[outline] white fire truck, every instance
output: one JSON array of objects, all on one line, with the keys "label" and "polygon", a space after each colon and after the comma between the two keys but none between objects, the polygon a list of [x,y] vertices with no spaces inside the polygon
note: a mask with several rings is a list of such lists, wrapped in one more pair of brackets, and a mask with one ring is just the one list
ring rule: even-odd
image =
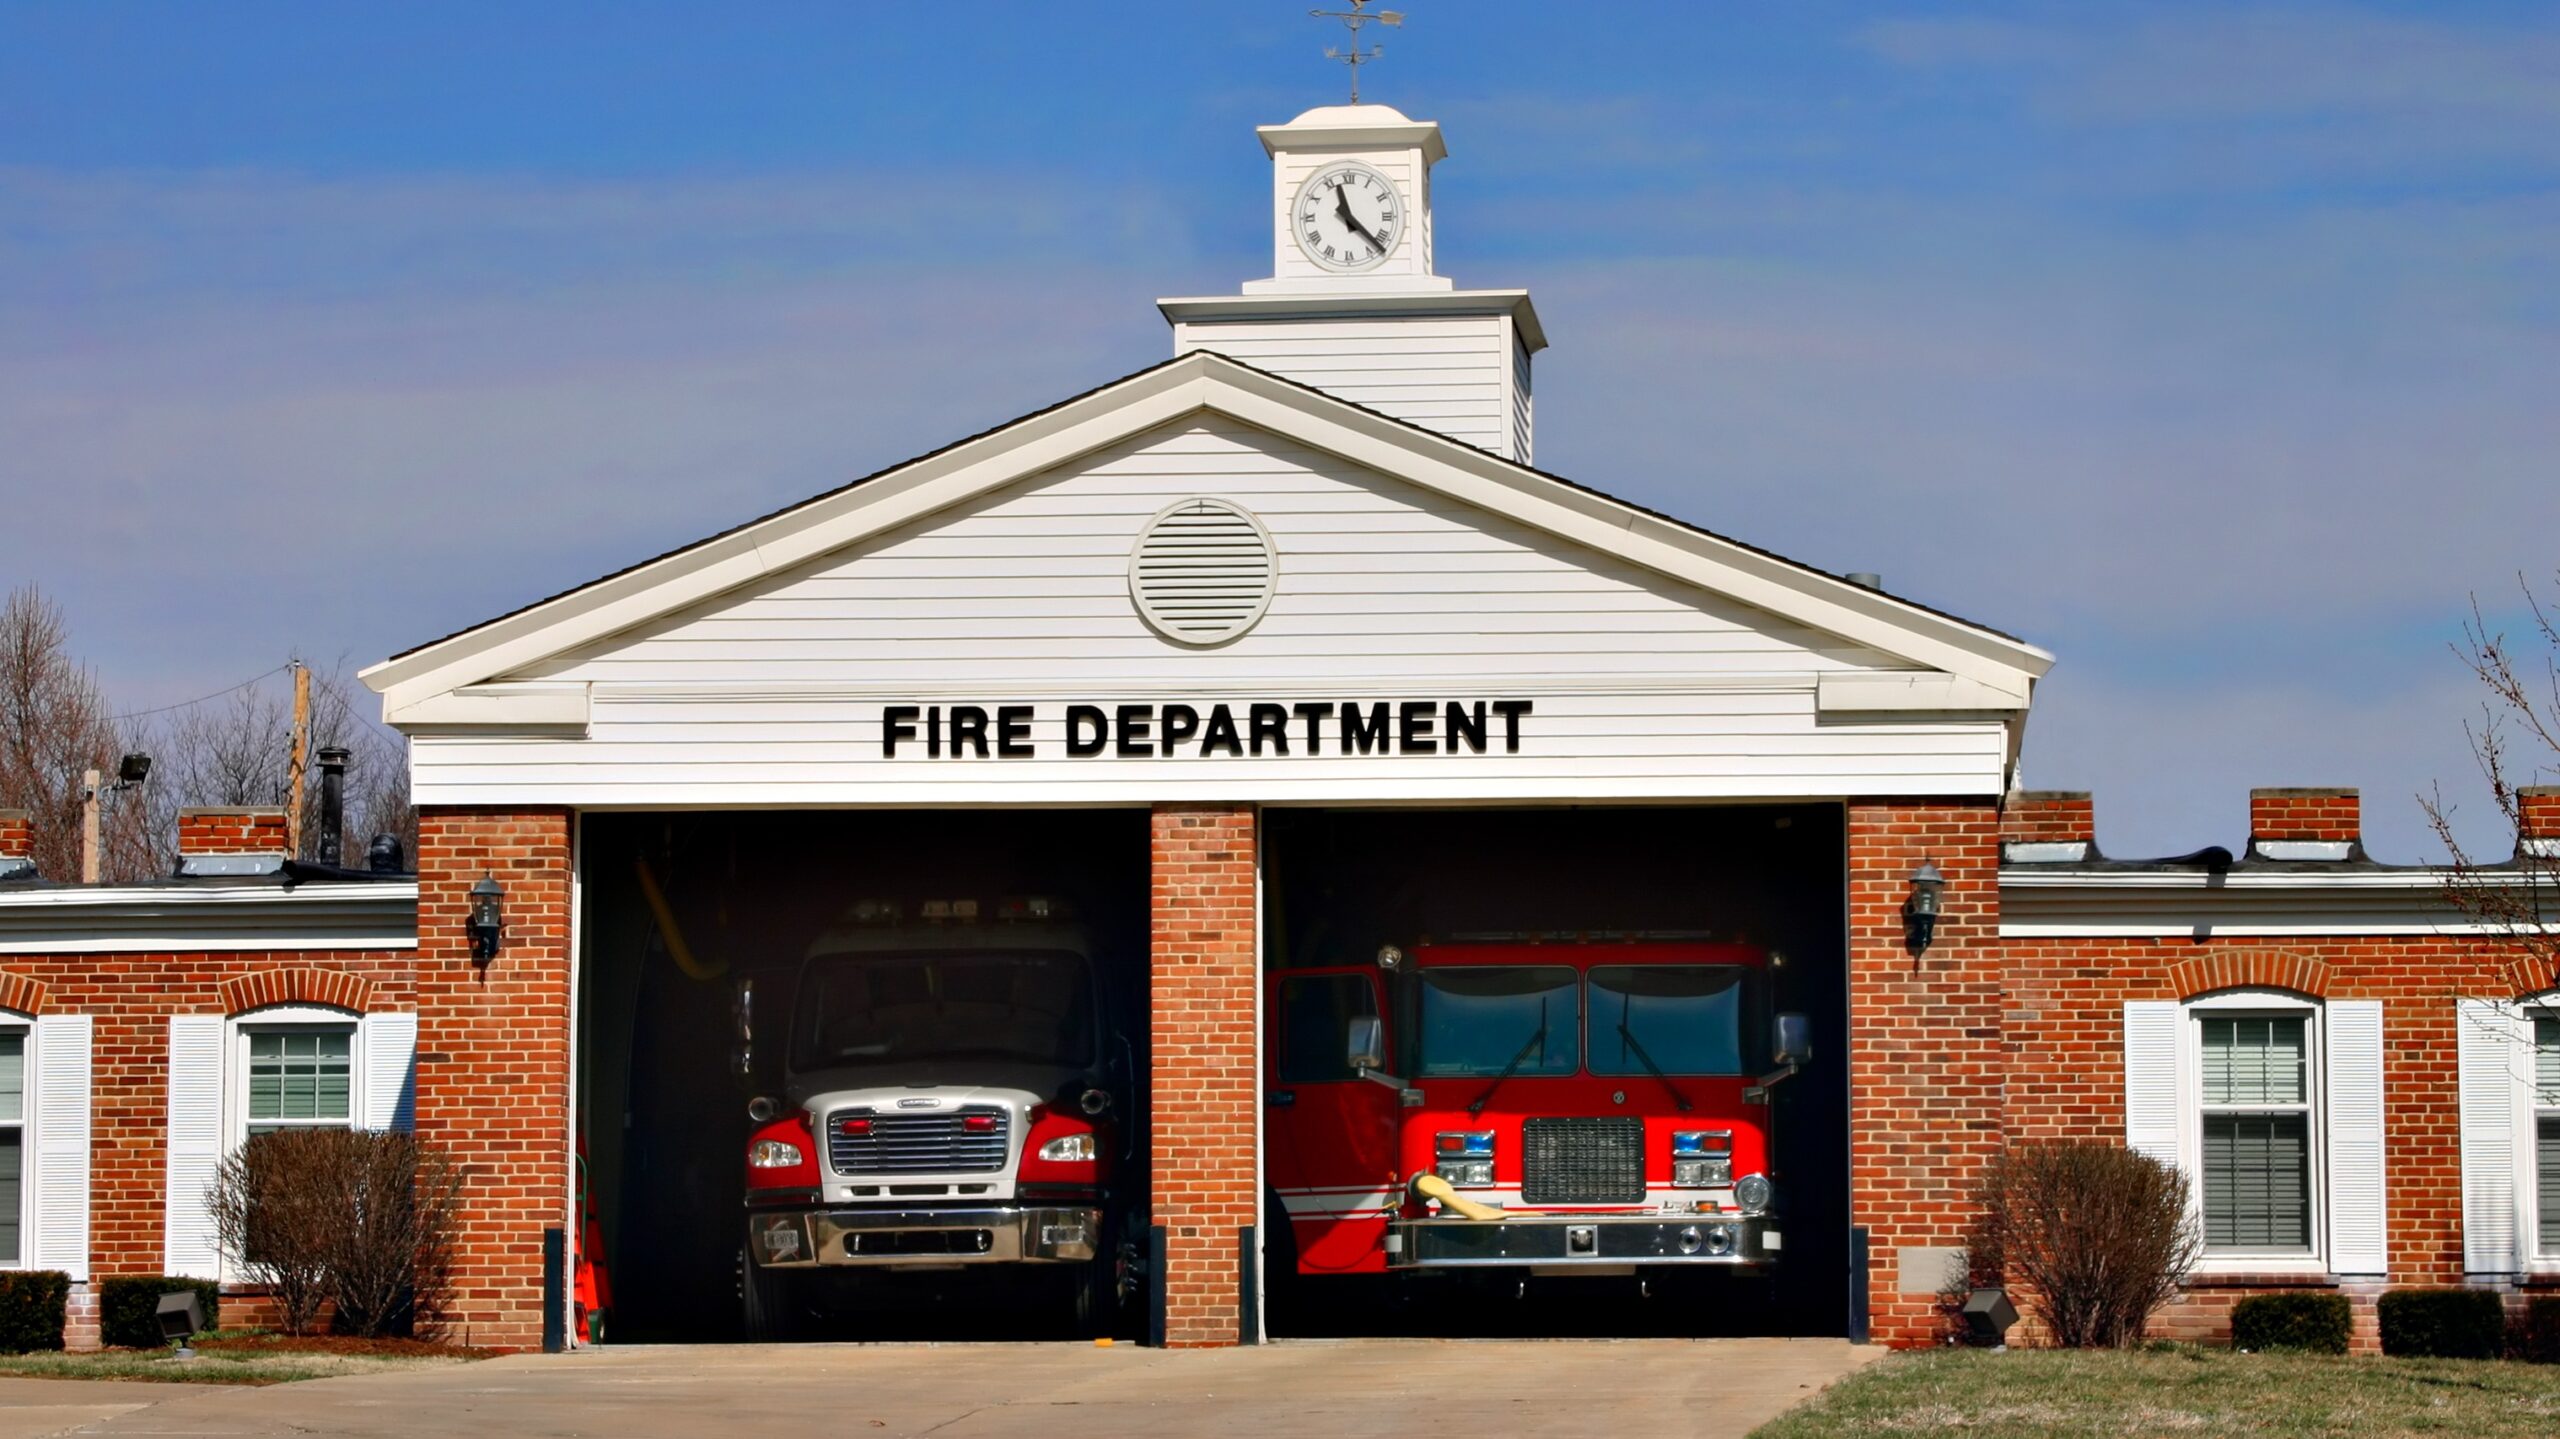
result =
[{"label": "white fire truck", "polygon": [[1084,1333],[1107,1332],[1129,1278],[1128,1223],[1138,1196],[1136,1056],[1090,932],[1057,899],[1005,898],[988,914],[975,899],[926,900],[910,916],[897,900],[862,899],[811,945],[794,972],[739,983],[740,1074],[779,1081],[748,1104],[755,1127],[744,1152],[746,1223],[740,1271],[743,1330],[754,1341],[790,1337],[811,1317],[861,1304],[864,1289],[916,1276],[1049,1278]]}]

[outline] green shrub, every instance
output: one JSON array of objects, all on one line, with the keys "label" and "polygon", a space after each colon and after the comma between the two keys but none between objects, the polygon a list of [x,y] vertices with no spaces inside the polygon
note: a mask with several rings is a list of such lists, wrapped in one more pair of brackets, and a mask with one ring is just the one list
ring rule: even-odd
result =
[{"label": "green shrub", "polygon": [[2388,1355],[2484,1359],[2499,1358],[2505,1348],[2506,1320],[2502,1297],[2494,1291],[2473,1289],[2409,1289],[2386,1292],[2377,1303],[2382,1346]]},{"label": "green shrub", "polygon": [[63,1348],[70,1280],[68,1274],[58,1271],[0,1271],[0,1352],[21,1353],[42,1350],[58,1351]]},{"label": "green shrub", "polygon": [[2296,1292],[2254,1295],[2238,1301],[2232,1312],[2232,1346],[2255,1353],[2284,1349],[2335,1354],[2347,1353],[2351,1329],[2351,1306],[2343,1294]]},{"label": "green shrub", "polygon": [[203,1330],[218,1328],[220,1291],[218,1281],[192,1278],[160,1276],[118,1276],[99,1281],[101,1342],[110,1347],[161,1348],[167,1344],[156,1311],[162,1294],[192,1289],[199,1297]]},{"label": "green shrub", "polygon": [[2540,1295],[2529,1299],[2526,1311],[2523,1350],[2525,1357],[2537,1363],[2560,1363],[2560,1295]]}]

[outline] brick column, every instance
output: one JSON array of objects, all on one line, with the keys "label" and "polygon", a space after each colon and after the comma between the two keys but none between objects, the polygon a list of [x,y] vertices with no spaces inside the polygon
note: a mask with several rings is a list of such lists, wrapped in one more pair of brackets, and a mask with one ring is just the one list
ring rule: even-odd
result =
[{"label": "brick column", "polygon": [[[536,1348],[542,1335],[542,1239],[545,1226],[569,1224],[570,896],[572,816],[564,809],[429,808],[420,814],[417,993],[420,1027],[415,1105],[418,1136],[444,1148],[465,1166],[462,1232],[457,1261],[454,1338],[492,1347]],[[468,888],[486,875],[503,885],[503,946],[485,973],[472,965],[465,927]]]},{"label": "brick column", "polygon": [[[1931,1343],[1942,1328],[1933,1289],[1948,1251],[1963,1243],[1977,1171],[2003,1144],[2005,1061],[2002,1048],[2002,958],[1998,936],[1999,812],[1991,800],[1854,800],[1848,810],[1852,1223],[1869,1227],[1872,1339],[1897,1346]],[[1902,912],[1913,870],[1926,859],[1945,875],[1944,908],[1931,948],[1915,959],[1906,946]]]},{"label": "brick column", "polygon": [[1165,1335],[1168,1346],[1226,1345],[1238,1341],[1238,1241],[1258,1202],[1255,1142],[1258,1105],[1255,1020],[1258,959],[1255,888],[1257,857],[1256,813],[1251,805],[1168,805],[1152,815],[1151,1122],[1153,1222],[1167,1227]]}]

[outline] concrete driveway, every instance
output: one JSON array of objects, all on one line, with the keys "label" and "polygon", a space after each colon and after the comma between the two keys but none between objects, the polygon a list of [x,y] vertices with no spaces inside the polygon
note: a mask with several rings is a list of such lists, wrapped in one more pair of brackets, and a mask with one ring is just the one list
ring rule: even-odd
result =
[{"label": "concrete driveway", "polygon": [[1219,1434],[1385,1439],[1389,1436],[1739,1436],[1883,1352],[1832,1340],[1303,1341],[1243,1349],[1162,1352],[1124,1345],[984,1345],[630,1346],[251,1389],[0,1379],[0,1439],[56,1434],[234,1436],[574,1435],[629,1439],[818,1435],[1034,1436],[1038,1439],[1138,1439]]}]

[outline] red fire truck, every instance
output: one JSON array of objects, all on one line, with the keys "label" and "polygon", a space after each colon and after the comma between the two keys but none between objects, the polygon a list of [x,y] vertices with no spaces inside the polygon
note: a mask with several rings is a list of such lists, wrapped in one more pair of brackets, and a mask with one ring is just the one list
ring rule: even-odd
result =
[{"label": "red fire truck", "polygon": [[756,985],[742,980],[738,996],[741,1074],[779,1082],[748,1104],[755,1127],[744,1150],[746,1223],[740,1273],[743,1327],[752,1340],[788,1337],[805,1317],[862,1303],[864,1288],[913,1279],[948,1280],[976,1273],[1018,1295],[1027,1275],[1055,1275],[1083,1331],[1106,1331],[1128,1279],[1127,1221],[1144,1166],[1134,1164],[1137,1058],[1118,1016],[1125,1001],[1099,971],[1093,936],[1055,899],[1005,899],[984,922],[975,899],[926,901],[912,920],[897,901],[862,900],[814,944],[786,983],[770,1056],[760,1056]]},{"label": "red fire truck", "polygon": [[1805,1017],[1772,1013],[1771,979],[1782,958],[1755,946],[1671,934],[1579,939],[1510,936],[1380,949],[1372,966],[1283,969],[1270,975],[1266,1156],[1272,1189],[1287,1218],[1298,1275],[1465,1272],[1509,1278],[1535,1274],[1654,1275],[1682,1269],[1764,1273],[1783,1252],[1771,1146],[1770,1089],[1808,1060]]}]

